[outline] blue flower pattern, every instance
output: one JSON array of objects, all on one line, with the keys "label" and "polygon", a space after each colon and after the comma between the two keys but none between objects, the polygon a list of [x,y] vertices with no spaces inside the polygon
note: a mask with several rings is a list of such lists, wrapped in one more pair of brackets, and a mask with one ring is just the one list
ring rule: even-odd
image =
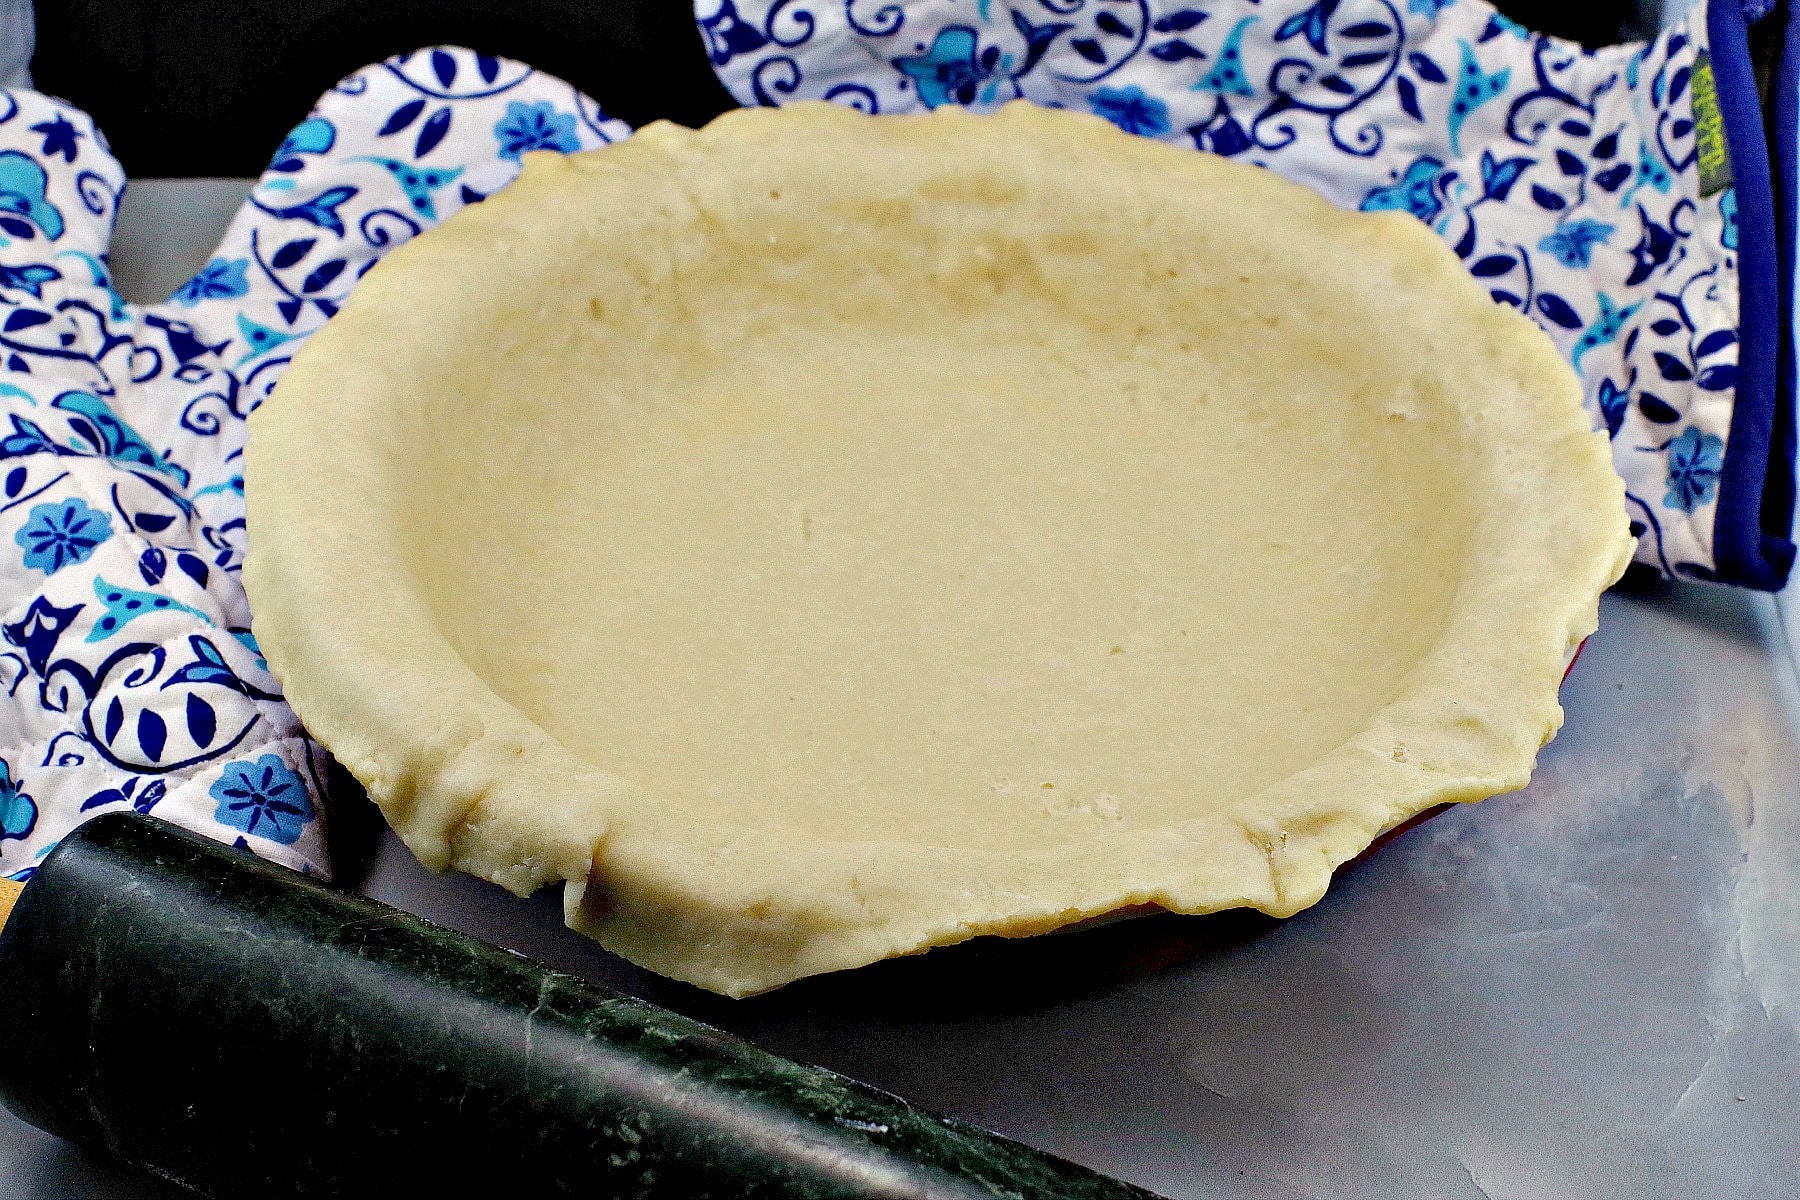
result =
[{"label": "blue flower pattern", "polygon": [[24,567],[50,575],[69,565],[85,562],[113,533],[111,520],[105,513],[94,510],[78,497],[61,501],[37,505],[30,510],[28,521],[15,532],[14,540],[24,551],[22,560]]},{"label": "blue flower pattern", "polygon": [[493,127],[501,157],[516,160],[526,151],[540,150],[570,153],[582,148],[576,134],[576,116],[572,113],[560,113],[548,100],[530,104],[515,101],[508,104],[505,116]]},{"label": "blue flower pattern", "polygon": [[1558,227],[1538,243],[1538,249],[1549,254],[1564,267],[1575,269],[1586,269],[1590,265],[1594,246],[1607,243],[1615,226],[1590,218],[1583,218]]},{"label": "blue flower pattern", "polygon": [[249,286],[246,276],[249,261],[243,258],[229,259],[215,258],[175,291],[171,298],[177,304],[191,306],[205,299],[231,299],[247,294]]},{"label": "blue flower pattern", "polygon": [[903,55],[894,59],[894,65],[913,82],[921,102],[930,110],[951,103],[971,104],[977,99],[977,87],[988,77],[978,62],[979,44],[974,30],[965,26],[951,26],[938,31],[929,50],[915,55]]},{"label": "blue flower pattern", "polygon": [[228,765],[208,790],[216,805],[214,818],[222,825],[284,845],[292,845],[316,815],[305,781],[276,754],[259,756],[254,762],[236,762]]},{"label": "blue flower pattern", "polygon": [[1372,189],[1358,205],[1362,211],[1406,211],[1428,224],[1433,223],[1443,210],[1443,202],[1437,191],[1437,185],[1445,170],[1445,164],[1433,156],[1423,155],[1406,168],[1397,183]]},{"label": "blue flower pattern", "polygon": [[1718,488],[1698,486],[1706,456],[1667,450],[1672,426],[1726,443],[1737,371],[1735,192],[1699,196],[1692,79],[1708,36],[1702,8],[1650,42],[1590,51],[1527,31],[1479,0],[1120,0],[947,0],[929,5],[905,0],[696,0],[699,25],[718,75],[743,104],[824,99],[883,114],[955,104],[986,108],[1017,98],[1097,114],[1133,132],[1254,163],[1303,182],[1345,207],[1408,212],[1435,229],[1494,298],[1536,320],[1580,373],[1596,426],[1611,433],[1642,561],[1665,573],[1717,578],[1711,542]]},{"label": "blue flower pattern", "polygon": [[1723,464],[1724,441],[1715,435],[1702,433],[1691,425],[1671,441],[1667,449],[1668,473],[1666,504],[1687,513],[1714,500]]},{"label": "blue flower pattern", "polygon": [[1100,88],[1093,93],[1089,100],[1092,111],[1128,133],[1153,137],[1167,133],[1170,127],[1167,106],[1161,101],[1147,95],[1141,88],[1131,86],[1123,88]]},{"label": "blue flower pattern", "polygon": [[317,873],[327,869],[321,797],[326,758],[300,727],[257,650],[239,577],[246,539],[241,460],[247,420],[296,351],[383,253],[512,180],[524,151],[588,149],[629,135],[578,91],[517,63],[456,48],[433,48],[378,63],[339,83],[282,142],[221,248],[166,304],[141,309],[113,293],[104,261],[124,175],[86,114],[32,91],[11,91],[0,105],[0,521],[17,556],[0,559],[8,620],[0,623],[0,683],[14,736],[0,765],[0,876],[26,878],[42,853],[88,815],[113,809],[152,812],[228,843],[239,838],[260,856]]}]

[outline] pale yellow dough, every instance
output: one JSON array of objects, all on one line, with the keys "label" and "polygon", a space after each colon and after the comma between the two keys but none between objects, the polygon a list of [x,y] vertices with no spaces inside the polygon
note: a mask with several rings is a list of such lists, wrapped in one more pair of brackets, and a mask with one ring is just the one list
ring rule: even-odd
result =
[{"label": "pale yellow dough", "polygon": [[1431,806],[1519,788],[1560,720],[1559,676],[1631,551],[1621,489],[1568,368],[1528,319],[1494,304],[1432,233],[1408,216],[1346,213],[1267,172],[1121,134],[1096,119],[1014,105],[997,114],[870,118],[822,105],[732,113],[698,133],[656,124],[616,147],[566,158],[533,153],[518,183],[390,255],[301,354],[250,426],[248,585],[260,644],[305,725],[358,777],[424,863],[474,872],[521,893],[566,879],[568,922],[641,965],[733,996],[982,934],[1028,935],[1133,906],[1291,914],[1319,900],[1333,871],[1383,830]]}]

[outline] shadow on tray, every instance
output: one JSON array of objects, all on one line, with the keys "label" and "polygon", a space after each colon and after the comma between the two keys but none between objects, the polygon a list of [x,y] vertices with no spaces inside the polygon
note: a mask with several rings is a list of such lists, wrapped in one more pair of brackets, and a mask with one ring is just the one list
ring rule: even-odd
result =
[{"label": "shadow on tray", "polygon": [[804,979],[763,996],[733,1002],[685,988],[699,1001],[682,1001],[680,1007],[704,1019],[726,1020],[729,1012],[763,1019],[789,1013],[843,1013],[865,1018],[893,1018],[909,1022],[1002,1016],[1065,1005],[1116,990],[1192,960],[1223,955],[1270,932],[1280,921],[1246,909],[1198,917],[1158,913],[1075,931],[1025,938],[984,937],[914,956],[887,960],[856,969]]}]

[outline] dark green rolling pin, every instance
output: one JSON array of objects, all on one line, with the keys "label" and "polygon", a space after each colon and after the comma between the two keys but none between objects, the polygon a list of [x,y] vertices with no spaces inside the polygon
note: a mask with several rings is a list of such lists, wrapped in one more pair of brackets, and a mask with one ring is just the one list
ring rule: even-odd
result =
[{"label": "dark green rolling pin", "polygon": [[717,1030],[359,897],[350,896],[144,817],[108,814],[79,827],[45,861],[0,931],[0,1101],[30,1123],[214,1197],[467,1194],[742,1200],[769,1197],[924,1200],[1153,1200],[1149,1193],[818,1068],[782,1059]]}]

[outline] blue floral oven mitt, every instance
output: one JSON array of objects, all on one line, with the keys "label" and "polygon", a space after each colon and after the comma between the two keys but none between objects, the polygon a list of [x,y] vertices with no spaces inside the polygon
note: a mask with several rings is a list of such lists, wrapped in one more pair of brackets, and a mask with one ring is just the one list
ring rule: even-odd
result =
[{"label": "blue floral oven mitt", "polygon": [[594,148],[630,132],[566,85],[514,62],[453,49],[434,49],[376,65],[340,83],[285,140],[208,264],[164,305],[129,305],[111,290],[105,254],[125,177],[86,115],[29,90],[0,94],[0,513],[1,679],[10,700],[0,707],[0,873],[24,879],[61,835],[92,813],[128,808],[160,816],[296,868],[322,873],[328,861],[321,809],[324,752],[306,737],[259,654],[239,577],[246,537],[241,461],[247,416],[267,394],[297,347],[328,318],[383,252],[511,180],[525,151]]}]

